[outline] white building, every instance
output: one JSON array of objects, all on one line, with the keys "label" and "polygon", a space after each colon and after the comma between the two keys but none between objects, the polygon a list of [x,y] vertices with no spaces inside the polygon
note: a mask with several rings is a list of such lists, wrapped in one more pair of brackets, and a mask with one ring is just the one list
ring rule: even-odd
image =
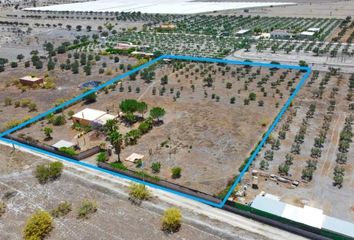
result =
[{"label": "white building", "polygon": [[299,207],[281,202],[279,197],[269,194],[259,194],[253,201],[251,205],[252,208],[256,209],[284,218],[316,228],[340,234],[344,236],[354,238],[354,225],[353,223],[342,220],[324,215],[323,210],[309,206]]},{"label": "white building", "polygon": [[304,31],[300,33],[300,37],[305,38],[312,38],[315,34],[315,32],[308,31]]},{"label": "white building", "polygon": [[78,123],[85,126],[93,125],[100,126],[104,125],[108,120],[112,120],[117,118],[118,117],[107,113],[103,111],[97,110],[95,109],[85,108],[72,116],[73,123]]}]

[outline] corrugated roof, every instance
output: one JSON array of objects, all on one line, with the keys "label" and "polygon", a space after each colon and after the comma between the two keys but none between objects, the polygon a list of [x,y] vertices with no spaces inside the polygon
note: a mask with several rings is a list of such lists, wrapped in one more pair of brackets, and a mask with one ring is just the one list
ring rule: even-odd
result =
[{"label": "corrugated roof", "polygon": [[340,219],[327,216],[326,215],[322,226],[323,229],[329,230],[333,232],[337,232],[347,236],[350,237],[354,238],[354,224],[350,222],[345,221]]},{"label": "corrugated roof", "polygon": [[116,118],[116,116],[109,114],[105,114],[100,117],[94,120],[95,123],[102,125],[107,124],[105,123],[109,120],[112,120]]},{"label": "corrugated roof", "polygon": [[258,195],[253,201],[251,205],[251,207],[263,211],[279,216],[281,216],[285,208],[286,204],[282,202],[276,200],[272,198],[265,197]]},{"label": "corrugated roof", "polygon": [[284,203],[278,200],[272,195],[264,194],[266,195],[258,195],[254,200],[251,205],[251,207],[256,209],[276,215],[297,222],[317,228],[322,229],[328,230],[346,236],[354,238],[354,223],[353,223],[336,218],[330,217],[323,214],[323,210],[304,205],[304,208],[299,207],[289,204]]},{"label": "corrugated roof", "polygon": [[278,200],[277,200],[272,194],[270,198],[267,194],[264,196],[258,195],[251,205],[251,207],[291,220],[297,222],[301,223],[318,228],[321,228],[324,217],[323,210],[315,208],[309,206],[305,206],[304,208],[284,203]]},{"label": "corrugated roof", "polygon": [[56,143],[52,145],[54,147],[58,149],[60,149],[62,147],[71,147],[75,146],[75,144],[71,142],[65,140],[61,140]]}]

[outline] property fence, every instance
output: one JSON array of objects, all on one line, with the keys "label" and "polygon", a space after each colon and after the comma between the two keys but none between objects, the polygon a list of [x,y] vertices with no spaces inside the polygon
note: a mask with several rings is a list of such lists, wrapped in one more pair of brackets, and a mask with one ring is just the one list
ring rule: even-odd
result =
[{"label": "property fence", "polygon": [[75,155],[70,155],[63,152],[59,151],[55,148],[46,144],[41,143],[36,141],[8,135],[5,138],[9,139],[25,144],[38,148],[69,158],[80,161],[81,160],[89,157],[100,152],[101,148],[98,146],[96,146],[87,150],[81,152]]},{"label": "property fence", "polygon": [[143,177],[137,172],[128,169],[126,170],[117,169],[106,163],[99,162],[98,165],[99,167],[131,177],[161,186],[167,188],[171,189],[187,194],[207,200],[215,203],[219,203],[222,201],[221,200],[211,195],[183,186],[164,180],[152,179],[154,178],[148,177]]},{"label": "property fence", "polygon": [[227,201],[223,208],[224,210],[238,214],[248,218],[254,219],[255,220],[287,231],[310,239],[319,240],[329,240],[327,239],[343,240],[350,239],[350,238],[337,233],[331,232],[323,229],[319,229],[314,227],[297,222],[278,216],[250,207],[250,206],[238,203]]},{"label": "property fence", "polygon": [[[247,205],[242,204],[233,202],[227,201],[223,208],[224,210],[235,213],[254,220],[276,227],[295,234],[303,236],[310,239],[319,240],[326,240],[330,239],[341,240],[349,239],[344,236],[331,232],[324,230],[319,229],[287,219],[265,212],[255,209]],[[183,186],[164,180],[159,180],[148,177],[144,178],[134,171],[128,169],[126,170],[118,169],[111,166],[110,164],[99,162],[98,167],[111,171],[115,172],[147,182],[151,183],[174,190],[210,201],[217,203],[221,203],[221,200],[215,197],[205,193]]]}]

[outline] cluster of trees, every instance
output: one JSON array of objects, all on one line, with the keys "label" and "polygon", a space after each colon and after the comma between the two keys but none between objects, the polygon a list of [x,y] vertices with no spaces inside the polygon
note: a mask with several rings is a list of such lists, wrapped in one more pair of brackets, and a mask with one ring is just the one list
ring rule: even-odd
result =
[{"label": "cluster of trees", "polygon": [[[33,66],[37,69],[42,69],[43,67],[43,62],[39,56],[38,55],[38,51],[32,51],[31,54],[31,61]],[[26,62],[25,63],[25,67],[29,67],[30,66],[30,62],[28,61]]]},{"label": "cluster of trees", "polygon": [[[103,129],[107,136],[107,138],[114,147],[116,152],[118,156],[118,162],[120,162],[120,154],[123,144],[130,145],[136,144],[138,139],[144,134],[145,134],[151,130],[155,121],[157,123],[161,123],[160,118],[165,115],[165,110],[159,107],[155,107],[150,110],[150,117],[145,120],[144,115],[147,111],[148,107],[145,102],[140,102],[134,99],[125,99],[120,104],[120,109],[124,114],[123,118],[126,123],[130,126],[140,120],[141,122],[137,129],[133,129],[124,136],[118,131],[118,126],[116,120],[111,120],[107,121],[103,128]],[[142,115],[139,117],[133,114],[137,112]]]},{"label": "cluster of trees", "polygon": [[61,126],[65,124],[66,122],[66,118],[64,114],[60,114],[56,115],[52,114],[49,114],[46,118],[48,121],[48,123],[53,124],[55,126]]},{"label": "cluster of trees", "polygon": [[345,171],[344,167],[342,167],[338,165],[336,165],[334,169],[333,176],[334,174],[333,179],[333,185],[335,186],[339,186],[337,187],[341,188],[343,183],[343,179]]},{"label": "cluster of trees", "polygon": [[[100,61],[101,59],[100,55],[93,55],[91,54],[87,55],[83,53],[74,52],[74,54],[69,54],[67,55],[68,57],[65,63],[61,63],[60,65],[60,69],[63,70],[71,70],[73,74],[78,74],[80,70],[80,66],[81,66],[86,75],[91,75],[92,63],[95,62]],[[107,64],[105,62],[101,64],[103,68],[100,68],[99,74],[100,73],[104,73],[104,68],[106,68]]]},{"label": "cluster of trees", "polygon": [[339,144],[338,148],[339,154],[338,152],[336,161],[339,165],[336,166],[334,172],[333,182],[334,186],[342,187],[344,172],[345,174],[344,167],[340,166],[341,165],[345,165],[347,162],[347,156],[354,134],[352,129],[352,125],[354,121],[354,119],[352,115],[350,115],[350,116],[346,118],[344,127],[343,128],[340,134]]},{"label": "cluster of trees", "polygon": [[[352,101],[353,100],[354,84],[354,74],[350,74],[352,75],[349,78],[348,88],[347,99],[348,101]],[[349,105],[349,109],[352,110],[354,110],[354,103],[350,103]]]},{"label": "cluster of trees", "polygon": [[299,130],[295,137],[294,143],[293,144],[291,148],[291,153],[298,155],[300,154],[300,145],[304,143],[305,135],[307,131],[307,128],[309,119],[313,118],[316,109],[316,105],[315,104],[311,104],[308,111],[307,112],[305,117],[303,120]]},{"label": "cluster of trees", "polygon": [[138,119],[138,117],[133,113],[137,113],[136,112],[141,114],[141,118],[144,118],[144,115],[147,111],[148,107],[146,103],[144,102],[140,102],[134,99],[126,99],[121,102],[119,106],[121,110],[124,114],[124,119],[128,125],[134,124]]},{"label": "cluster of trees", "polygon": [[322,150],[321,149],[325,146],[323,145],[326,139],[327,134],[329,130],[330,124],[332,120],[332,116],[329,114],[328,114],[324,116],[324,119],[321,130],[319,133],[319,134],[314,140],[314,145],[312,149],[311,150],[311,157],[314,158],[320,158]]},{"label": "cluster of trees", "polygon": [[288,175],[288,174],[290,167],[293,163],[294,157],[290,154],[289,153],[286,155],[286,159],[285,162],[280,165],[279,164],[278,171],[281,176],[282,175]]},{"label": "cluster of trees", "polygon": [[317,165],[318,161],[316,160],[311,159],[306,161],[307,164],[305,168],[303,169],[302,174],[302,179],[309,181],[311,181],[312,180],[314,171],[317,169]]},{"label": "cluster of trees", "polygon": [[[339,41],[346,35],[347,31],[350,31],[354,26],[354,20],[352,23],[351,20],[351,16],[347,16],[345,20],[343,21],[342,22],[339,27],[340,27],[341,30],[338,32],[337,36],[332,39],[333,42],[337,42]],[[348,43],[352,42],[349,39]]]}]

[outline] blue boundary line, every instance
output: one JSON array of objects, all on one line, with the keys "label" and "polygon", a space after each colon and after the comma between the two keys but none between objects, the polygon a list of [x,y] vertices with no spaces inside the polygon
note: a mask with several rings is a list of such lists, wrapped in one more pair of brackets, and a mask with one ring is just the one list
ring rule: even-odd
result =
[{"label": "blue boundary line", "polygon": [[[177,55],[163,55],[152,60],[110,80],[92,89],[57,106],[26,121],[13,128],[0,133],[0,140],[12,144],[32,150],[39,153],[43,154],[68,162],[83,166],[95,170],[126,179],[158,189],[197,201],[206,204],[219,208],[222,208],[238,184],[239,184],[249,167],[255,159],[270,135],[279,122],[291,103],[298,93],[311,73],[311,68],[307,67],[256,62],[249,62],[233,60],[210,58],[185,56]],[[131,177],[98,167],[88,163],[78,161],[49,152],[45,150],[4,138],[4,137],[45,117],[50,114],[62,109],[75,103],[88,95],[96,92],[111,84],[115,83],[128,76],[152,65],[163,59],[171,59],[204,62],[221,63],[239,65],[244,65],[260,67],[275,68],[300,70],[305,71],[305,73],[291,95],[283,106],[270,127],[253,153],[249,158],[245,166],[232,185],[224,198],[220,203],[216,203],[197,197],[174,190],[154,184],[150,183]]]}]

